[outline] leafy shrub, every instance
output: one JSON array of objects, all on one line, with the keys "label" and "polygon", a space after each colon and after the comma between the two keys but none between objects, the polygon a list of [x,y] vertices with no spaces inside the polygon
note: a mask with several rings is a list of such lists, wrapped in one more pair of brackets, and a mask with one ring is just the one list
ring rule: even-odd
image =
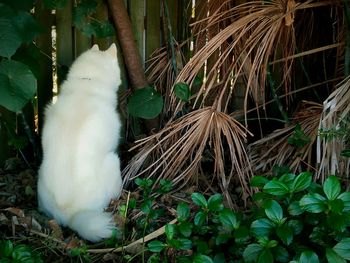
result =
[{"label": "leafy shrub", "polygon": [[206,199],[202,194],[196,193],[192,194],[193,210],[188,204],[180,203],[177,208],[177,224],[165,226],[165,240],[155,240],[148,243],[148,250],[154,253],[147,262],[166,262],[170,256],[178,262],[259,262],[263,263],[278,262],[333,262],[345,262],[350,259],[350,237],[348,229],[350,225],[350,192],[342,192],[339,180],[334,176],[330,176],[322,186],[313,182],[311,173],[304,172],[297,175],[288,173],[270,180],[261,176],[257,176],[252,179],[251,185],[261,190],[252,197],[254,204],[252,210],[244,213],[238,213],[224,207],[222,195],[216,194]]},{"label": "leafy shrub", "polygon": [[23,244],[15,245],[9,240],[1,240],[0,243],[0,261],[1,263],[14,262],[19,262],[17,263],[24,262],[29,263],[33,262],[34,263],[38,263],[43,262],[39,254],[34,252],[29,246]]}]

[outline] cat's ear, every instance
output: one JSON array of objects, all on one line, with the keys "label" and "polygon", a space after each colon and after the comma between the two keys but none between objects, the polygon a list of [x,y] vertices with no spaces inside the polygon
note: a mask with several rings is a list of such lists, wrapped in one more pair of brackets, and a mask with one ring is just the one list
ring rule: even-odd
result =
[{"label": "cat's ear", "polygon": [[91,50],[95,50],[98,51],[99,49],[98,44],[94,44],[92,48],[91,49]]},{"label": "cat's ear", "polygon": [[117,48],[114,42],[106,51],[106,52],[115,57],[117,57]]}]

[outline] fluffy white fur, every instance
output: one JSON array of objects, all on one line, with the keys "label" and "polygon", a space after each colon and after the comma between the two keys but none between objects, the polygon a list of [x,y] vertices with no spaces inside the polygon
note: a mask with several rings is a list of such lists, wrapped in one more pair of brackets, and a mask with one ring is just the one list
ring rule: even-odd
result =
[{"label": "fluffy white fur", "polygon": [[116,112],[117,100],[117,89],[121,83],[118,63],[116,46],[113,44],[107,51],[100,51],[97,45],[84,53],[76,59],[71,68],[66,80],[63,84],[56,103],[48,106],[45,113],[45,120],[42,137],[43,151],[43,161],[39,170],[38,191],[39,208],[49,215],[57,220],[59,224],[68,226],[79,233],[81,237],[91,241],[97,241],[101,239],[110,237],[115,226],[112,215],[104,212],[104,208],[109,204],[111,198],[119,197],[122,186],[119,158],[115,153],[121,126],[121,122]]}]

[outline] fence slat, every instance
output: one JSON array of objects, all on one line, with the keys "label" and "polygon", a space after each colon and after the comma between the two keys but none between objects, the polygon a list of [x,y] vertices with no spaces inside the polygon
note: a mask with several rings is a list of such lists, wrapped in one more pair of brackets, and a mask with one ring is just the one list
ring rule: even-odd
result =
[{"label": "fence slat", "polygon": [[144,16],[145,8],[144,1],[136,0],[131,0],[129,1],[129,5],[130,19],[132,24],[132,28],[135,38],[138,49],[143,63],[145,62],[144,47],[144,31],[145,27],[144,22]]},{"label": "fence slat", "polygon": [[145,46],[146,61],[150,56],[156,49],[160,47],[161,35],[160,36],[161,29],[160,10],[161,6],[160,1],[148,0],[147,0],[146,5],[146,37],[145,42],[146,48]]}]

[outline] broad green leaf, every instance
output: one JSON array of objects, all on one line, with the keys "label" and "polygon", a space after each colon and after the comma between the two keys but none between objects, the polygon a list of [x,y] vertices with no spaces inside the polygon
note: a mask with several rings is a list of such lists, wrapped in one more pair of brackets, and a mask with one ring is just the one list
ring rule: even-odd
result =
[{"label": "broad green leaf", "polygon": [[326,180],[323,185],[323,188],[324,192],[329,200],[333,200],[337,198],[339,195],[341,191],[341,188],[340,183],[337,177],[335,176],[329,176]]},{"label": "broad green leaf", "polygon": [[103,38],[116,35],[115,34],[115,31],[113,26],[110,22],[106,20],[107,21],[91,21],[90,24],[86,25],[87,27],[91,27],[92,34],[98,38]]},{"label": "broad green leaf", "polygon": [[15,10],[21,10],[30,11],[33,7],[35,1],[33,0],[22,0],[18,1],[8,0],[1,0],[0,2],[9,6]]},{"label": "broad green leaf", "polygon": [[283,212],[282,208],[278,202],[274,200],[267,200],[264,204],[265,212],[266,216],[272,221],[278,224],[282,221],[283,217]]},{"label": "broad green leaf", "polygon": [[161,113],[163,106],[163,99],[159,92],[158,92],[152,87],[144,87],[146,88],[139,89],[134,92],[129,99],[127,106],[128,112],[132,115],[136,117],[147,119],[153,119]]},{"label": "broad green leaf", "polygon": [[140,207],[141,211],[145,214],[149,214],[151,212],[152,206],[152,200],[148,200],[150,199],[146,200],[142,203]]},{"label": "broad green leaf", "polygon": [[273,263],[274,261],[274,259],[272,253],[270,249],[265,249],[259,254],[258,261],[256,262],[261,263]]},{"label": "broad green leaf", "polygon": [[283,195],[288,194],[290,189],[288,187],[285,183],[275,180],[271,180],[273,181],[269,181],[266,185],[265,183],[264,189],[263,187],[264,192],[268,193],[272,195],[280,196]]},{"label": "broad green leaf", "polygon": [[190,250],[192,247],[192,241],[188,239],[183,238],[179,238],[178,240],[180,245],[179,244],[179,249],[184,250]]},{"label": "broad green leaf", "polygon": [[287,250],[283,247],[282,246],[278,246],[274,248],[273,249],[273,254],[277,262],[289,262],[289,254]]},{"label": "broad green leaf", "polygon": [[259,237],[264,236],[268,236],[275,227],[275,225],[273,222],[266,218],[261,218],[263,219],[259,219],[252,222],[251,227],[251,231],[255,236]]},{"label": "broad green leaf", "polygon": [[344,209],[344,204],[342,200],[340,199],[335,199],[333,200],[328,200],[328,202],[327,203],[329,208],[332,212],[340,214],[338,213],[341,213]]},{"label": "broad green leaf", "polygon": [[227,233],[220,233],[216,236],[215,240],[215,244],[218,246],[220,246],[222,244],[226,244],[228,241],[232,236],[231,234]]},{"label": "broad green leaf", "polygon": [[308,188],[310,185],[312,181],[312,174],[309,172],[302,172],[297,176],[293,182],[291,189],[293,193],[297,192],[302,191]]},{"label": "broad green leaf", "polygon": [[350,238],[345,238],[343,239],[333,247],[333,251],[337,253],[338,255],[347,260],[350,260]]},{"label": "broad green leaf", "polygon": [[235,242],[239,244],[242,244],[249,240],[250,236],[250,233],[248,228],[244,226],[240,226],[239,228],[235,230],[233,234],[235,239]]},{"label": "broad green leaf", "polygon": [[283,182],[286,186],[287,184],[288,189],[292,189],[291,188],[296,177],[296,175],[292,173],[286,173],[282,175],[278,180],[278,181]]},{"label": "broad green leaf", "polygon": [[158,189],[157,188],[157,193],[164,194],[168,193],[172,190],[173,186],[173,184],[171,180],[168,180],[162,179],[159,181],[159,185],[160,185]]},{"label": "broad green leaf", "polygon": [[217,212],[223,210],[224,206],[223,205],[223,198],[221,194],[215,194],[211,196],[210,196],[207,203],[208,203],[208,210],[212,212]]},{"label": "broad green leaf", "polygon": [[299,205],[306,211],[313,213],[318,213],[322,212],[326,210],[326,199],[322,196],[316,193],[311,193],[313,194],[308,194],[306,195],[300,200]]},{"label": "broad green leaf", "polygon": [[24,262],[25,259],[32,257],[31,252],[31,248],[30,248],[26,245],[18,245],[16,246],[15,246],[12,253],[12,257],[14,260],[15,263],[17,259],[17,262]]},{"label": "broad green leaf", "polygon": [[236,216],[233,211],[228,209],[225,209],[219,213],[219,219],[222,224],[227,227],[231,230],[236,229],[239,227],[239,223],[236,217]]},{"label": "broad green leaf", "polygon": [[174,90],[176,97],[177,97],[181,100],[185,102],[188,102],[191,95],[191,92],[188,84],[183,82],[179,82],[174,85]]},{"label": "broad green leaf", "polygon": [[346,260],[339,255],[331,248],[326,248],[326,257],[328,261],[328,263],[346,263]]},{"label": "broad green leaf", "polygon": [[193,257],[193,261],[191,262],[196,263],[214,263],[212,259],[208,256],[200,254],[198,254]]},{"label": "broad green leaf", "polygon": [[298,123],[295,127],[293,135],[288,138],[288,143],[298,148],[300,148],[310,143],[311,142],[311,138],[305,134],[301,127],[302,126]]},{"label": "broad green leaf", "polygon": [[253,187],[257,187],[261,188],[268,182],[270,181],[265,177],[263,176],[255,176],[251,179],[250,184],[250,186]]},{"label": "broad green leaf", "polygon": [[185,221],[180,223],[179,222],[178,228],[179,232],[185,237],[190,237],[192,233],[192,230],[193,226],[191,222]]},{"label": "broad green leaf", "polygon": [[27,12],[22,11],[18,13],[16,17],[14,17],[13,21],[21,38],[22,42],[30,43],[36,36],[45,31],[44,30],[44,29],[31,14]]},{"label": "broad green leaf", "polygon": [[293,201],[288,207],[288,211],[290,215],[295,216],[302,215],[300,214],[304,213],[304,211],[300,206],[298,201]]},{"label": "broad green leaf", "polygon": [[1,105],[14,112],[18,112],[25,106],[28,101],[34,97],[36,91],[36,87],[37,83],[35,77],[27,66],[19,62],[14,61],[10,60],[4,60],[0,62],[0,105]]},{"label": "broad green leaf", "polygon": [[292,228],[287,225],[283,224],[284,225],[280,225],[276,230],[277,235],[282,241],[287,246],[291,244],[293,240],[293,232]]},{"label": "broad green leaf", "polygon": [[165,227],[165,232],[167,239],[172,239],[174,238],[175,230],[175,225],[173,224],[167,224]]},{"label": "broad green leaf", "polygon": [[188,219],[190,215],[190,209],[188,204],[182,202],[178,204],[177,209],[177,217],[180,222],[181,222]]},{"label": "broad green leaf", "polygon": [[341,193],[338,197],[338,199],[339,199],[343,201],[344,209],[343,211],[350,211],[350,192],[343,192],[345,193]]},{"label": "broad green leaf", "polygon": [[194,220],[194,224],[197,226],[199,226],[203,225],[204,221],[205,223],[206,218],[206,214],[203,212],[202,211],[198,212],[195,216]]},{"label": "broad green leaf", "polygon": [[287,224],[292,230],[294,235],[298,235],[302,232],[303,228],[303,223],[301,221],[297,220],[291,220],[287,222]]},{"label": "broad green leaf", "polygon": [[9,240],[2,240],[0,243],[0,256],[8,257],[12,254],[13,250],[14,247],[12,242]]},{"label": "broad green leaf", "polygon": [[159,253],[160,252],[165,248],[168,246],[164,243],[160,241],[156,240],[149,242],[147,246],[149,250],[150,251],[155,253]]},{"label": "broad green leaf", "polygon": [[300,256],[299,261],[301,263],[319,263],[319,259],[317,254],[315,252],[308,250],[304,251],[303,251]]},{"label": "broad green leaf", "polygon": [[[6,17],[0,16],[0,56],[10,58],[17,50],[20,46],[22,42],[22,40],[21,36],[13,22],[12,18],[8,18]],[[5,8],[9,10],[10,13],[11,11],[12,10],[2,4],[0,4],[0,8]]]},{"label": "broad green leaf", "polygon": [[193,193],[191,196],[192,201],[197,205],[203,208],[207,208],[208,207],[208,203],[204,196],[200,193]]},{"label": "broad green leaf", "polygon": [[192,244],[196,247],[196,251],[200,253],[207,253],[208,249],[209,251],[209,246],[207,240],[198,239],[194,239],[193,242],[195,244]]},{"label": "broad green leaf", "polygon": [[257,262],[260,255],[264,248],[260,245],[255,243],[248,245],[245,249],[243,253],[243,257],[245,262]]}]

